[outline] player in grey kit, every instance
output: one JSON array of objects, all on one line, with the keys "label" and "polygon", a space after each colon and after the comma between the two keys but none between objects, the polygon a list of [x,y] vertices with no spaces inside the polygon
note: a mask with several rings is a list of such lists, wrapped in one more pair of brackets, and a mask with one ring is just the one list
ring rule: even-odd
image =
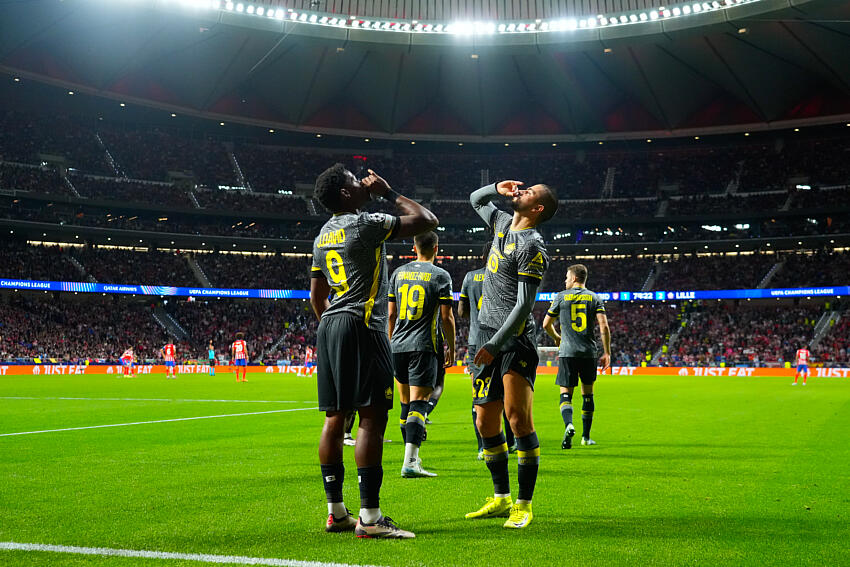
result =
[{"label": "player in grey kit", "polygon": [[[572,397],[575,388],[581,380],[583,429],[581,445],[596,445],[590,435],[595,408],[593,389],[597,374],[597,344],[594,331],[598,325],[604,351],[599,360],[603,372],[610,366],[611,335],[604,304],[598,295],[585,287],[588,275],[587,267],[579,263],[568,267],[565,282],[566,289],[558,293],[551,303],[543,323],[544,329],[559,347],[559,367],[556,384],[560,386],[560,408],[565,427],[562,449],[570,449],[575,431],[572,421]],[[560,322],[560,335],[555,329],[555,320]]]},{"label": "player in grey kit", "polygon": [[[468,349],[468,367],[470,375],[474,377],[477,370],[473,359],[478,350],[479,340],[479,331],[478,314],[481,308],[482,300],[482,289],[485,272],[485,268],[480,268],[466,273],[463,280],[458,305],[458,316],[469,319],[469,327],[467,343]],[[484,461],[483,442],[476,423],[477,419],[476,405],[472,403],[472,415],[473,425],[478,445],[478,459]],[[510,453],[516,452],[516,442],[506,415],[503,413],[504,429]],[[482,258],[485,264],[490,252],[490,243],[484,247]],[[473,396],[475,391],[473,377]]]},{"label": "player in grey kit", "polygon": [[[323,226],[314,242],[310,300],[320,322],[317,333],[317,374],[319,407],[326,415],[319,446],[319,457],[329,512],[326,527],[327,532],[354,531],[359,538],[413,538],[414,534],[399,528],[381,512],[379,502],[383,473],[382,465],[383,437],[393,398],[393,369],[387,331],[387,274],[385,240],[393,238],[406,238],[434,229],[438,223],[437,218],[421,205],[392,191],[386,181],[369,169],[369,177],[359,180],[341,164],[336,164],[317,177],[314,197],[334,215]],[[343,440],[346,412],[357,408],[360,420],[355,452],[361,500],[360,517],[356,522],[343,503]],[[358,212],[375,195],[394,202],[401,215]]]},{"label": "player in grey kit", "polygon": [[[533,518],[531,503],[539,465],[539,444],[532,419],[533,387],[539,360],[535,343],[535,323],[531,312],[536,298],[536,293],[549,263],[549,258],[542,238],[535,228],[553,217],[558,207],[557,195],[547,185],[535,185],[525,189],[519,181],[505,181],[478,189],[469,196],[472,206],[494,233],[483,284],[483,297],[479,320],[481,346],[473,361],[481,368],[475,376],[475,402],[478,407],[478,427],[483,439],[485,461],[492,477],[495,494],[478,510],[465,516],[472,519],[509,516],[504,528],[526,528]],[[507,460],[508,448],[501,426],[502,411],[506,412],[517,441],[519,493],[516,504],[511,499]],[[500,211],[491,202],[509,197],[513,215]]]},{"label": "player in grey kit", "polygon": [[[417,259],[398,268],[392,275],[389,288],[389,331],[401,403],[400,423],[405,441],[405,455],[400,475],[408,478],[437,476],[422,468],[419,450],[423,439],[429,399],[434,389],[439,374],[444,368],[453,364],[455,349],[455,323],[452,307],[453,299],[451,277],[448,272],[433,263],[438,251],[438,238],[435,232],[427,232],[413,238]],[[444,349],[443,336],[448,348]]]}]

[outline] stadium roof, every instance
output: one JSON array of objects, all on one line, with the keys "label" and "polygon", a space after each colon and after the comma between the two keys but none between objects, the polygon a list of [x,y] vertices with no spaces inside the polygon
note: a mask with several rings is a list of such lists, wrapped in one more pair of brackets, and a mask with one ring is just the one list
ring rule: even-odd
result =
[{"label": "stadium roof", "polygon": [[758,0],[693,17],[556,32],[437,34],[364,30],[342,26],[310,25],[286,19],[252,17],[235,11],[185,8],[197,2],[143,2],[92,0],[40,0],[0,3],[0,70],[129,103],[140,103],[173,112],[289,130],[385,138],[479,142],[560,141],[654,138],[777,128],[848,121],[850,111],[850,2],[827,0]]}]

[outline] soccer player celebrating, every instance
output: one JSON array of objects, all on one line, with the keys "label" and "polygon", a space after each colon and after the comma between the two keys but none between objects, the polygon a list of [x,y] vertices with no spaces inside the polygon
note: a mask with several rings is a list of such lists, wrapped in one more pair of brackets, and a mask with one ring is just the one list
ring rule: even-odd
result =
[{"label": "soccer player celebrating", "polygon": [[215,376],[215,365],[216,361],[215,352],[215,348],[212,340],[210,340],[208,346],[209,371],[209,376]]},{"label": "soccer player celebrating", "polygon": [[[460,317],[469,318],[469,327],[467,343],[469,360],[468,365],[470,374],[474,377],[478,370],[474,363],[473,358],[477,352],[479,343],[479,329],[478,316],[482,303],[482,287],[485,274],[485,268],[480,268],[466,273],[463,280],[458,305],[458,313]],[[483,442],[476,424],[477,417],[476,406],[472,403],[472,421],[478,445],[478,460],[484,460]],[[503,419],[505,430],[506,440],[510,452],[516,451],[516,442],[506,416],[503,412]],[[490,251],[489,242],[485,247],[481,258],[485,264]],[[475,393],[474,382],[473,384],[473,398]]]},{"label": "soccer player celebrating", "polygon": [[802,375],[803,379],[802,385],[805,385],[809,374],[808,365],[810,358],[810,352],[806,346],[804,346],[796,351],[795,359],[796,367],[795,379],[791,386],[797,385],[798,378]]},{"label": "soccer player celebrating", "polygon": [[166,378],[168,379],[170,374],[171,379],[176,379],[175,371],[176,353],[176,348],[174,344],[169,341],[169,342],[160,348],[160,353],[165,362],[166,370]]},{"label": "soccer player celebrating", "polygon": [[120,360],[122,364],[122,374],[129,377],[133,377],[133,369],[135,358],[134,351],[132,345],[122,353]]},{"label": "soccer player celebrating", "polygon": [[[354,531],[359,538],[413,538],[415,534],[398,528],[390,518],[382,514],[379,501],[383,474],[382,463],[383,437],[393,398],[393,367],[387,331],[388,287],[385,240],[392,238],[408,238],[435,228],[439,221],[430,211],[393,191],[385,180],[371,170],[365,179],[359,180],[341,164],[336,164],[317,177],[314,197],[334,215],[323,226],[314,242],[311,275],[311,305],[320,319],[316,343],[319,407],[326,415],[319,446],[319,456],[329,512],[326,527],[327,532]],[[359,427],[355,452],[361,499],[359,519],[355,522],[343,503],[342,490],[344,478],[343,441],[346,412],[356,408],[359,415]],[[401,215],[397,217],[381,213],[369,214],[358,210],[375,195],[394,202]]]},{"label": "soccer player celebrating", "polygon": [[[539,184],[525,189],[520,181],[504,181],[479,189],[470,195],[471,205],[494,233],[483,284],[483,301],[478,317],[480,347],[473,361],[479,368],[474,381],[478,428],[483,440],[485,462],[492,476],[495,493],[479,510],[466,514],[467,518],[508,517],[505,528],[526,528],[532,520],[532,498],[539,465],[539,443],[532,420],[533,386],[539,360],[535,344],[535,323],[531,312],[536,298],[536,293],[549,262],[544,242],[535,228],[555,215],[558,205],[557,196],[549,186]],[[512,503],[508,471],[508,447],[501,427],[503,410],[517,439],[519,489],[517,503]],[[501,197],[508,197],[514,212],[513,216],[499,210],[491,202]]]},{"label": "soccer player celebrating", "polygon": [[[236,378],[237,382],[241,381],[246,383],[247,359],[247,346],[244,337],[244,333],[238,332],[236,335],[236,339],[231,346],[231,353],[232,359],[236,368]],[[238,377],[241,369],[242,378]]]},{"label": "soccer player celebrating", "polygon": [[[405,454],[401,472],[402,477],[432,477],[437,475],[422,468],[419,452],[429,407],[429,401],[440,373],[444,374],[445,368],[453,364],[455,349],[455,323],[452,307],[453,298],[451,277],[447,271],[433,264],[438,251],[438,235],[430,231],[414,237],[414,245],[417,256],[416,260],[400,267],[393,273],[389,287],[389,331],[401,406],[400,423],[405,444]],[[447,348],[442,347],[444,336]]]},{"label": "soccer player celebrating", "polygon": [[[565,289],[554,298],[544,319],[543,327],[559,348],[559,367],[556,382],[560,387],[560,410],[565,426],[565,431],[562,442],[562,449],[570,449],[575,431],[572,421],[573,414],[572,399],[575,386],[581,381],[583,430],[581,445],[596,445],[590,436],[594,410],[593,388],[597,373],[597,345],[595,337],[595,329],[598,324],[602,341],[603,353],[599,360],[603,373],[610,365],[610,355],[611,335],[603,302],[597,294],[585,288],[588,271],[584,265],[576,264],[568,267],[565,282]],[[555,321],[559,317],[560,335],[555,328]]]}]

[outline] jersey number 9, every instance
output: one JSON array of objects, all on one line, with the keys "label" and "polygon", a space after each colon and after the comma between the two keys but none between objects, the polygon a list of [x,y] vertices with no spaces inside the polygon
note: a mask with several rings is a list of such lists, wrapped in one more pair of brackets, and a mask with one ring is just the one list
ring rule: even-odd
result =
[{"label": "jersey number 9", "polygon": [[332,281],[332,287],[336,293],[336,297],[338,298],[345,294],[349,289],[347,278],[342,258],[338,252],[331,250],[326,255],[326,262],[329,275]]}]

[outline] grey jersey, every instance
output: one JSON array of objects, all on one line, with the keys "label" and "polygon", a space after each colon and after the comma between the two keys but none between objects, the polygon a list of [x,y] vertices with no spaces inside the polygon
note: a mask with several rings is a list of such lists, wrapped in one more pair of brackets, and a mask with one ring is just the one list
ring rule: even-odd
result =
[{"label": "grey jersey", "polygon": [[451,277],[447,271],[429,262],[418,262],[414,261],[399,267],[393,274],[390,281],[388,300],[397,304],[397,318],[391,342],[393,353],[416,352],[431,352],[442,354],[442,343],[440,305],[451,305],[453,300]]},{"label": "grey jersey", "polygon": [[332,289],[329,308],[323,313],[322,317],[345,313],[361,318],[369,329],[387,331],[387,289],[388,285],[385,242],[399,225],[399,218],[382,213],[341,213],[334,216],[325,223],[314,242],[311,276],[326,278]]},{"label": "grey jersey", "polygon": [[[535,286],[539,285],[549,264],[549,258],[541,235],[533,228],[515,231],[511,229],[512,216],[496,209],[493,213],[489,223],[495,233],[487,263],[482,289],[483,298],[478,317],[479,325],[498,330],[507,319],[517,302],[518,281],[526,281]],[[531,313],[517,335],[526,334],[533,342],[535,338],[534,321]]]},{"label": "grey jersey", "polygon": [[460,298],[468,300],[470,308],[469,313],[469,336],[467,342],[468,345],[479,346],[479,328],[478,317],[482,302],[482,286],[485,275],[485,269],[481,268],[467,273],[464,278],[460,294]]},{"label": "grey jersey", "polygon": [[597,358],[597,343],[595,337],[595,330],[597,326],[597,314],[605,312],[604,303],[597,294],[584,288],[578,287],[559,292],[550,305],[548,313],[551,317],[558,317],[560,322],[561,342],[559,350],[559,357]]}]

